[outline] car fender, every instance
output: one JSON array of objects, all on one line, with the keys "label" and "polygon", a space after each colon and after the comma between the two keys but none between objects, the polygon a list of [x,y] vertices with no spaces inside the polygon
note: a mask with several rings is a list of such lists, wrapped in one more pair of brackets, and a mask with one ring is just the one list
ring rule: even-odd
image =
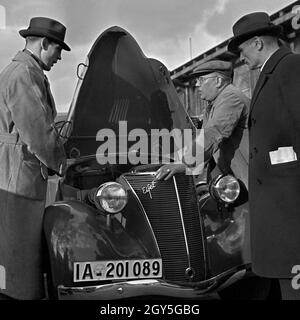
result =
[{"label": "car fender", "polygon": [[[103,214],[99,213],[99,210],[79,201],[72,200],[58,202],[46,208],[44,219],[44,230],[48,251],[51,270],[52,281],[54,285],[64,284],[74,286],[73,277],[74,262],[83,262],[107,260],[119,260],[138,259],[155,258],[159,257],[158,251],[149,250],[149,245],[139,239],[126,229],[119,217],[115,216],[111,216],[111,220]],[[150,245],[150,249],[156,248]]]}]

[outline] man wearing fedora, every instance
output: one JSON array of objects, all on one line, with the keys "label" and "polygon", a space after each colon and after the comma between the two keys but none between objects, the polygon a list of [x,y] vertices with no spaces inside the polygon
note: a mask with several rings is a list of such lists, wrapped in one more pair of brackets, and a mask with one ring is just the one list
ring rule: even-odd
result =
[{"label": "man wearing fedora", "polygon": [[300,162],[300,111],[299,107],[300,95],[300,55],[292,53],[286,46],[280,46],[279,38],[281,31],[281,27],[272,23],[268,14],[263,12],[254,12],[241,17],[233,26],[233,37],[228,45],[228,50],[238,55],[241,61],[247,64],[250,70],[259,69],[260,74],[252,96],[249,117],[249,190],[252,267],[254,272],[260,276],[280,279],[281,290],[283,299],[300,299],[300,292],[293,289],[291,285],[292,272],[293,266],[300,264]]},{"label": "man wearing fedora", "polygon": [[[238,88],[232,85],[233,68],[231,62],[220,60],[211,60],[200,65],[192,72],[191,77],[196,79],[196,85],[198,87],[201,98],[209,103],[204,111],[202,129],[204,129],[204,153],[203,157],[204,163],[204,171],[200,175],[205,179],[206,175],[210,175],[210,171],[215,168],[213,175],[222,173],[225,174],[232,173],[232,161],[240,144],[247,121],[248,109],[250,101]],[[185,171],[186,167],[185,163],[178,164],[168,164],[161,167],[156,174],[156,180],[168,179],[176,173]],[[182,162],[191,162],[192,161],[184,161],[189,153],[186,151]],[[186,149],[193,148],[194,142]]]},{"label": "man wearing fedora", "polygon": [[43,71],[49,71],[56,62],[61,59],[61,49],[71,51],[64,41],[66,27],[56,20],[43,17],[36,17],[31,19],[28,29],[19,32],[22,37],[26,38],[25,49],[17,53],[10,64],[0,73],[0,159],[1,163],[0,172],[0,293],[0,299],[40,299],[44,297],[42,258],[42,224],[46,195],[48,172],[62,174],[65,166],[65,154],[62,141],[55,126],[54,119],[56,115],[56,111],[54,102],[47,79]]}]

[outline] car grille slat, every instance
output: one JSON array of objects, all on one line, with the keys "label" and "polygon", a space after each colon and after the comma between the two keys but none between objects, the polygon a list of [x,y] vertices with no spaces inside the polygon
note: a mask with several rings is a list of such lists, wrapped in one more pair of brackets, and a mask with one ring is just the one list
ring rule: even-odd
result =
[{"label": "car grille slat", "polygon": [[[124,177],[138,197],[146,213],[156,238],[163,262],[163,273],[165,278],[170,281],[181,282],[194,282],[203,280],[206,276],[205,267],[205,246],[203,238],[202,225],[198,212],[197,200],[192,177],[184,174],[176,175],[176,182],[172,179],[165,181],[156,182],[154,187],[149,192],[145,192],[147,187],[152,185],[153,178],[153,174],[129,174]],[[186,271],[189,267],[194,270],[194,276],[192,279],[186,276]],[[180,209],[177,197],[176,188],[180,199],[181,207],[181,211]]]}]

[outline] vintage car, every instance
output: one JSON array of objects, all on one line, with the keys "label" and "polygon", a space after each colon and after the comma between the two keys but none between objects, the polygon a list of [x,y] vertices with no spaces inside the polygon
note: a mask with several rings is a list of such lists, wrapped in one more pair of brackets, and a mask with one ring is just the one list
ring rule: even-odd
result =
[{"label": "vintage car", "polygon": [[[249,246],[248,209],[245,169],[241,166],[243,174],[235,177],[218,175],[208,183],[197,180],[197,176],[180,174],[167,181],[155,181],[154,174],[162,164],[172,160],[172,156],[162,153],[161,146],[140,150],[133,139],[125,139],[124,132],[120,133],[119,123],[127,124],[127,132],[137,129],[147,133],[146,145],[153,137],[153,129],[196,129],[179,99],[166,67],[158,61],[146,57],[132,36],[121,27],[112,27],[101,34],[92,46],[85,63],[78,67],[78,82],[66,121],[61,126],[61,135],[68,138],[65,145],[68,161],[68,167],[64,178],[50,178],[44,224],[48,260],[47,281],[49,297],[59,299],[120,299],[152,296],[194,299],[204,298],[213,293],[219,292],[221,297],[226,297],[226,288],[231,288],[237,283],[241,284],[238,293],[240,297],[242,284],[246,286],[245,292],[249,293],[249,283],[243,281],[248,275],[254,284],[256,279],[251,273],[251,263]],[[98,148],[110,139],[110,133],[116,146],[109,145],[107,153]],[[129,155],[135,155],[136,163],[128,161]],[[240,149],[239,161],[246,161]],[[109,133],[104,140],[103,132]]]}]

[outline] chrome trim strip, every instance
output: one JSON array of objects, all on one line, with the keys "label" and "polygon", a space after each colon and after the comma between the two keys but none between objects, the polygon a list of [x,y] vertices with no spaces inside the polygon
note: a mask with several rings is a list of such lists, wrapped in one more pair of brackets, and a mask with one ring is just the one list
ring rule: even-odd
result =
[{"label": "chrome trim strip", "polygon": [[134,196],[137,200],[143,212],[145,217],[146,217],[147,221],[152,233],[153,238],[155,241],[156,246],[157,250],[159,253],[160,257],[162,257],[161,254],[156,238],[156,237],[153,231],[152,227],[145,210],[140,200],[135,191],[129,182],[126,178],[125,175],[123,175],[119,178],[123,178],[133,193]]},{"label": "chrome trim strip", "polygon": [[150,175],[154,176],[156,173],[156,171],[148,171],[146,172],[131,172],[124,174],[127,175],[134,175],[132,176],[139,175],[146,175],[146,176]]},{"label": "chrome trim strip", "polygon": [[182,207],[181,206],[180,199],[177,186],[176,180],[175,176],[173,176],[173,180],[176,194],[178,204],[181,220],[184,236],[185,240],[185,244],[187,253],[189,267],[191,267],[190,254],[187,239],[185,227],[183,217]]},{"label": "chrome trim strip", "polygon": [[[211,196],[209,192],[206,193],[206,194],[199,198],[197,195],[196,188],[195,189],[195,190],[197,201],[198,214],[200,215],[199,219],[201,232],[202,236],[203,248],[204,265],[205,271],[205,279],[207,278],[208,274],[208,269],[207,256],[208,254],[206,244],[207,246],[207,240],[205,232],[203,229],[204,225],[204,222],[202,218],[202,214],[201,210],[202,208]],[[204,201],[204,204],[203,202],[200,208],[200,201]],[[196,185],[195,180],[195,179],[193,176],[194,185]]]},{"label": "chrome trim strip", "polygon": [[60,284],[57,288],[58,296],[59,300],[105,300],[122,299],[140,296],[165,296],[181,298],[204,298],[208,299],[210,293],[214,293],[218,290],[227,287],[231,284],[243,278],[247,272],[246,269],[236,270],[238,269],[232,269],[215,277],[198,283],[198,287],[187,287],[180,285],[169,283],[161,279],[143,279],[111,283],[107,284],[82,287],[66,287]]},{"label": "chrome trim strip", "polygon": [[199,198],[198,196],[198,203],[202,201],[205,201],[206,204],[206,201],[212,196],[208,193],[203,195]]}]

